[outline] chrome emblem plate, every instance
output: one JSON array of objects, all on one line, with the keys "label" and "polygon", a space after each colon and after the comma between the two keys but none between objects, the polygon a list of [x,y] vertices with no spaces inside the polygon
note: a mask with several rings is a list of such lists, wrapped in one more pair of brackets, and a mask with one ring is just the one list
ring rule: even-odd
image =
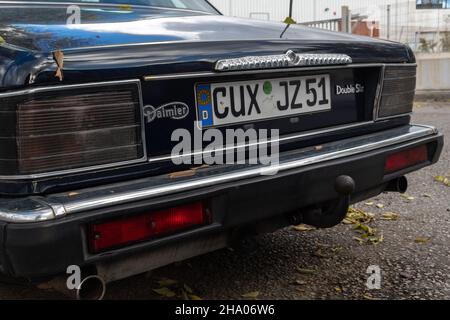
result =
[{"label": "chrome emblem plate", "polygon": [[250,56],[238,58],[220,60],[216,62],[215,69],[217,71],[236,71],[243,70],[266,69],[284,68],[293,67],[314,66],[337,65],[344,65],[352,63],[352,59],[350,56],[343,54],[298,54],[291,50],[290,50],[285,54],[281,55],[261,56]]},{"label": "chrome emblem plate", "polygon": [[152,105],[148,105],[144,106],[144,116],[146,123],[150,123],[157,119],[164,119],[181,120],[186,118],[189,114],[189,107],[186,103],[180,102],[172,102],[160,106],[156,108]]}]

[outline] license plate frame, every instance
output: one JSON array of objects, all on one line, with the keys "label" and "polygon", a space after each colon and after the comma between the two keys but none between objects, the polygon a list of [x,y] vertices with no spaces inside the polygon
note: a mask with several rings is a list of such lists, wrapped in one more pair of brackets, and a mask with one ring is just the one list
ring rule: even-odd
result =
[{"label": "license plate frame", "polygon": [[297,117],[306,114],[331,111],[332,105],[331,75],[327,73],[319,74],[251,80],[222,82],[198,83],[194,85],[195,98],[198,126],[202,128],[212,128],[230,126],[261,121],[268,121],[276,119]]}]

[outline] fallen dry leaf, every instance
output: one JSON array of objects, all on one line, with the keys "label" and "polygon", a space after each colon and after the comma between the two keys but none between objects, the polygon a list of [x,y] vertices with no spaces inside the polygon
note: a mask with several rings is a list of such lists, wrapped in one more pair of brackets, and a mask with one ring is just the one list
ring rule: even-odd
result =
[{"label": "fallen dry leaf", "polygon": [[184,284],[183,286],[184,290],[190,294],[193,294],[193,291],[188,285]]},{"label": "fallen dry leaf", "polygon": [[179,282],[175,280],[164,278],[158,281],[157,282],[159,286],[164,287],[169,287],[177,284]]},{"label": "fallen dry leaf", "polygon": [[368,206],[373,206],[374,204],[374,202],[366,202],[365,205]]},{"label": "fallen dry leaf", "polygon": [[53,53],[53,57],[57,65],[57,69],[55,73],[55,77],[59,78],[60,81],[63,81],[63,76],[64,58],[64,54],[62,51],[58,50],[54,52]]},{"label": "fallen dry leaf", "polygon": [[192,168],[188,170],[177,172],[176,172],[169,174],[169,178],[172,179],[182,178],[186,177],[190,177],[194,176],[197,172],[199,170],[210,167],[208,166],[210,165],[203,165],[198,167]]},{"label": "fallen dry leaf", "polygon": [[369,300],[378,300],[371,295],[367,293],[368,294],[365,294],[363,295],[364,299]]},{"label": "fallen dry leaf", "polygon": [[297,268],[297,270],[300,274],[311,275],[315,273],[315,271],[311,269],[301,268]]},{"label": "fallen dry leaf", "polygon": [[415,240],[416,243],[421,244],[426,244],[429,240],[428,238],[422,237],[417,237]]},{"label": "fallen dry leaf", "polygon": [[330,249],[332,250],[330,251],[334,252],[338,252],[343,250],[343,247],[339,246],[335,247]]},{"label": "fallen dry leaf", "polygon": [[242,295],[243,298],[250,299],[257,299],[260,294],[259,291],[256,291],[248,293]]},{"label": "fallen dry leaf", "polygon": [[177,297],[184,299],[182,300],[202,300],[202,298],[201,298],[193,292],[193,291],[187,284],[183,284],[183,287],[177,286],[177,291],[182,293]]},{"label": "fallen dry leaf", "polygon": [[345,218],[342,223],[348,225],[354,224],[354,222],[346,218]]},{"label": "fallen dry leaf", "polygon": [[363,224],[357,224],[355,228],[355,230],[362,234],[364,238],[364,236],[371,236],[376,234],[376,230],[367,225]]},{"label": "fallen dry leaf", "polygon": [[347,216],[344,220],[345,222],[349,224],[368,223],[374,220],[375,215],[371,213],[365,212],[364,210],[360,209],[356,209],[351,207],[348,211]]},{"label": "fallen dry leaf", "polygon": [[415,108],[419,108],[423,107],[423,104],[419,102],[414,102],[413,108],[414,107]]},{"label": "fallen dry leaf", "polygon": [[177,298],[180,298],[186,301],[190,300],[190,298],[188,296],[187,292],[185,290],[181,290],[181,294],[177,296],[179,297]]},{"label": "fallen dry leaf", "polygon": [[191,177],[195,175],[196,174],[196,170],[190,169],[192,170],[189,170],[178,172],[173,173],[169,174],[169,178],[172,179],[182,178],[187,177]]},{"label": "fallen dry leaf", "polygon": [[355,240],[359,242],[361,244],[365,243],[364,242],[364,240],[360,238],[355,236],[354,238],[353,236],[353,240]]},{"label": "fallen dry leaf", "polygon": [[[352,238],[357,241],[361,244],[365,243],[372,244],[379,244],[384,240],[383,236],[378,234],[377,230],[370,227],[367,224],[373,221],[375,216],[374,214],[365,212],[365,211],[360,209],[350,208],[346,218],[344,220],[344,224],[351,224],[355,225],[354,230],[360,234],[360,236]],[[377,204],[378,207],[385,205]]]},{"label": "fallen dry leaf", "polygon": [[297,24],[297,23],[293,18],[289,17],[287,17],[283,22],[286,24],[290,25],[293,24]]},{"label": "fallen dry leaf", "polygon": [[377,204],[376,207],[380,209],[383,209],[385,207],[384,204]]},{"label": "fallen dry leaf", "polygon": [[312,256],[319,258],[327,259],[333,257],[330,255],[326,255],[328,254],[323,253],[321,249],[319,249],[313,253]]},{"label": "fallen dry leaf", "polygon": [[384,241],[384,237],[381,233],[381,235],[378,234],[377,230],[363,225],[358,228],[357,231],[361,233],[361,239],[366,241],[366,243],[369,243],[375,245],[380,243]]},{"label": "fallen dry leaf", "polygon": [[312,231],[316,230],[316,228],[308,225],[302,224],[301,225],[295,226],[293,228],[294,230],[302,232],[308,231]]},{"label": "fallen dry leaf", "polygon": [[441,183],[446,186],[450,187],[450,179],[444,176],[436,176],[435,179],[435,181]]},{"label": "fallen dry leaf", "polygon": [[394,221],[398,220],[399,216],[397,213],[391,212],[386,212],[382,214],[382,220]]},{"label": "fallen dry leaf", "polygon": [[384,240],[384,236],[381,234],[382,235],[378,235],[368,236],[367,239],[371,244],[376,245],[383,242]]},{"label": "fallen dry leaf", "polygon": [[405,199],[409,201],[411,201],[415,200],[415,197],[410,196],[406,194],[401,194],[401,198],[402,197]]},{"label": "fallen dry leaf", "polygon": [[162,287],[164,288],[154,289],[153,290],[154,292],[160,295],[168,298],[172,298],[176,296],[176,293],[174,292],[168,288],[166,287]]}]

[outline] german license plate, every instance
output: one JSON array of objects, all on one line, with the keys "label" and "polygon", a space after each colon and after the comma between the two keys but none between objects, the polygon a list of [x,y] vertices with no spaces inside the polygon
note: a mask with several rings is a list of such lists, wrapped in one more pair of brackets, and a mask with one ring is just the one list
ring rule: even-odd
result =
[{"label": "german license plate", "polygon": [[204,84],[198,84],[195,89],[196,93],[197,116],[199,123],[202,128],[221,126],[247,122],[251,122],[298,115],[331,110],[331,93],[330,78],[328,74],[321,75],[261,80],[224,83]]}]

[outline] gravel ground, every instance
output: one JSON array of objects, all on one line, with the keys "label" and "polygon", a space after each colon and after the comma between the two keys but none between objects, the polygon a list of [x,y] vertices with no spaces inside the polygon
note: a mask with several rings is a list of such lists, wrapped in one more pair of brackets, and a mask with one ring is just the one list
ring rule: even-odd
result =
[{"label": "gravel ground", "polygon": [[[450,188],[434,181],[434,176],[450,174],[450,148],[447,144],[439,164],[410,175],[409,199],[396,194],[384,194],[356,207],[375,215],[375,220],[367,225],[377,230],[377,236],[383,235],[383,241],[376,245],[360,243],[353,238],[358,235],[353,226],[343,224],[333,229],[298,232],[290,228],[256,239],[256,248],[252,250],[223,250],[109,285],[106,299],[164,299],[152,290],[158,287],[157,281],[164,277],[178,281],[178,287],[185,284],[193,290],[196,295],[204,299],[242,299],[244,294],[250,293],[262,299],[450,299]],[[450,103],[417,103],[414,122],[437,126],[446,136],[450,138]],[[0,284],[0,299],[44,299],[63,298],[58,294],[53,292]],[[368,266],[380,266],[382,274],[381,290],[368,290],[366,286]],[[386,221],[381,219],[385,212],[396,212],[400,217],[395,221]]]}]

